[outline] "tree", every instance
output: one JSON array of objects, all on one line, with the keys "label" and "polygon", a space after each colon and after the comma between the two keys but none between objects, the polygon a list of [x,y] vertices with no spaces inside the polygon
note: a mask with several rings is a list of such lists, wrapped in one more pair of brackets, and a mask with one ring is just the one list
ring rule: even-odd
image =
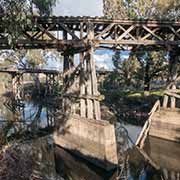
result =
[{"label": "tree", "polygon": [[119,84],[123,84],[129,87],[131,86],[135,86],[137,83],[137,78],[140,66],[140,65],[136,57],[137,56],[129,56],[129,58],[125,59],[122,58],[123,55],[122,55],[120,51],[116,51],[112,58],[113,63],[115,68],[116,77]]},{"label": "tree", "polygon": [[167,79],[168,75],[168,53],[163,51],[157,51],[159,52],[153,51],[147,51],[149,52],[142,51],[134,52],[130,52],[129,57],[130,58],[123,59],[123,52],[121,55],[120,51],[116,51],[112,59],[115,68],[114,76],[113,74],[114,81],[120,85],[124,85],[127,87],[138,87],[138,88],[142,87],[142,83],[144,85],[144,89],[145,91],[149,91],[150,89],[152,80],[163,79],[163,80]]},{"label": "tree", "polygon": [[104,0],[104,13],[106,17],[111,18],[123,18],[142,19],[174,19],[172,20],[180,18],[180,9],[179,11],[180,5],[180,1],[178,0]]},{"label": "tree", "polygon": [[4,32],[8,34],[8,38],[9,44],[13,47],[11,48],[15,48],[14,46],[17,39],[23,32],[24,30],[28,25],[31,26],[32,22],[31,16],[33,15],[32,8],[33,4],[37,8],[40,15],[50,15],[52,11],[52,7],[55,5],[56,1],[57,0],[0,0],[0,12],[2,16],[1,19],[2,27],[4,30]]},{"label": "tree", "polygon": [[140,71],[142,75],[141,77],[144,79],[144,89],[145,91],[149,91],[150,89],[150,84],[153,79],[156,78],[156,79],[160,77],[164,78],[167,77],[168,60],[167,56],[167,52],[161,51],[151,51],[145,52],[141,51],[143,52],[135,52],[135,54],[141,66]]},{"label": "tree", "polygon": [[32,2],[36,7],[37,8],[39,13],[42,17],[42,15],[47,15],[49,16],[52,12],[52,8],[56,3],[57,0],[32,0]]}]

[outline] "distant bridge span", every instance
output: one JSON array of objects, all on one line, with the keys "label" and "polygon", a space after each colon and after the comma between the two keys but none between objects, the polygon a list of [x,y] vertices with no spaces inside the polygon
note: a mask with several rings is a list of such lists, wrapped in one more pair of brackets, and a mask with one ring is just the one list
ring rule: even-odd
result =
[{"label": "distant bridge span", "polygon": [[[79,17],[33,17],[33,24],[31,27],[27,25],[22,35],[17,39],[16,44],[16,48],[35,49],[39,48],[42,49],[57,49],[60,51],[71,51],[74,53],[85,51],[92,46],[99,48],[122,48],[126,46],[134,48],[160,49],[170,47],[175,47],[180,45],[180,22],[166,21],[160,21],[144,20],[140,21],[134,20],[112,20],[103,18]],[[3,26],[0,22],[0,49],[10,49],[11,47],[8,43],[7,33],[5,33]]]},{"label": "distant bridge span", "polygon": [[42,69],[30,68],[24,69],[8,68],[0,68],[0,73],[16,74],[22,74],[26,73],[33,74],[47,74],[58,75],[63,73],[57,70],[46,69]]}]

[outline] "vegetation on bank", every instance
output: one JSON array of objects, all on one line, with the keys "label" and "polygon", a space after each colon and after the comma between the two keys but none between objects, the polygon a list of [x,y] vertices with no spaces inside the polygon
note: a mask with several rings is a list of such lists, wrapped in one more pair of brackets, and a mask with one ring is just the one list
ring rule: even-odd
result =
[{"label": "vegetation on bank", "polygon": [[114,113],[116,117],[117,121],[122,122],[129,123],[135,125],[143,125],[147,119],[148,118],[148,114],[156,101],[156,100],[161,99],[163,95],[163,91],[160,90],[156,91],[152,91],[147,95],[144,94],[144,91],[126,91],[114,90],[110,91],[108,90],[104,90],[100,93],[104,94],[105,98],[103,102],[103,104],[109,107],[110,111]]}]

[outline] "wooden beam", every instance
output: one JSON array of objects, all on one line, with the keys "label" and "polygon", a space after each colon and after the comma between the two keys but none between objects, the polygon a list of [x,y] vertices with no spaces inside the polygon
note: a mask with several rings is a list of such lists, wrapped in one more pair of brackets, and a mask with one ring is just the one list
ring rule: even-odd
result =
[{"label": "wooden beam", "polygon": [[[134,40],[136,40],[136,38],[131,35],[130,32],[132,30],[129,31],[125,29],[120,25],[118,25],[119,28],[125,32],[128,31],[126,35],[128,35]],[[132,29],[134,29],[133,26]],[[121,39],[121,38],[120,37],[120,39]]]},{"label": "wooden beam", "polygon": [[109,25],[102,31],[97,35],[94,37],[98,39],[99,38],[105,34],[106,33],[110,31],[115,24],[113,23]]},{"label": "wooden beam", "polygon": [[163,41],[163,39],[159,36],[157,35],[145,25],[141,26],[147,31],[153,35],[155,37],[161,41]]},{"label": "wooden beam", "polygon": [[[81,97],[84,93],[85,95],[85,84],[84,73],[85,69],[84,65],[85,67],[84,60],[84,53],[80,53],[80,63],[81,67],[80,74],[80,95]],[[80,116],[82,117],[86,117],[86,111],[87,111],[86,107],[86,103],[85,99],[81,98],[80,101]],[[80,39],[84,38],[83,37],[83,23],[80,23]]]},{"label": "wooden beam", "polygon": [[58,23],[63,29],[64,30],[71,35],[73,39],[78,40],[80,39],[74,34],[76,33],[74,33],[66,26],[62,23]]},{"label": "wooden beam", "polygon": [[[129,34],[135,27],[134,25],[131,25],[127,30],[123,29],[125,30],[124,33],[116,40],[118,41],[122,40],[125,36]],[[134,39],[135,41],[135,38]]]},{"label": "wooden beam", "polygon": [[[91,97],[92,93],[92,80],[91,73],[90,58],[90,52],[87,53],[89,53],[88,58],[86,61],[86,66],[87,70],[86,68],[87,78],[88,78],[87,81],[87,95],[90,95]],[[92,119],[94,119],[93,108],[93,101],[88,99],[87,100],[87,118]]]},{"label": "wooden beam", "polygon": [[[153,34],[149,33],[145,35],[145,36],[139,39],[144,40],[146,39],[152,35]],[[160,29],[158,28],[156,28],[151,31],[154,33],[158,30]]]},{"label": "wooden beam", "polygon": [[179,38],[180,38],[180,34],[176,31],[175,30],[172,26],[168,26],[171,31]]},{"label": "wooden beam", "polygon": [[[97,84],[96,69],[94,58],[94,49],[95,48],[91,47],[90,52],[90,63],[91,71],[92,87],[92,94],[96,96],[100,95],[99,94]],[[94,100],[94,107],[95,119],[100,120],[101,118],[100,104],[98,100]]]}]

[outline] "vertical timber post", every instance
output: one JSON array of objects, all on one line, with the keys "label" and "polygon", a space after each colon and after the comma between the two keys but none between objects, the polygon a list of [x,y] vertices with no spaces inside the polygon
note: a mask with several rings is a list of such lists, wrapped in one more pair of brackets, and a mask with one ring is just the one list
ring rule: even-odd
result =
[{"label": "vertical timber post", "polygon": [[[84,52],[80,53],[80,63],[81,67],[79,68],[81,68],[80,73],[80,95],[84,95],[85,93],[85,86],[84,71],[84,67],[85,69],[84,64],[84,53],[82,53]],[[86,104],[85,99],[81,98],[80,101],[80,116],[84,118],[86,117]],[[80,26],[80,39],[84,38],[83,37],[83,24],[81,21]]]},{"label": "vertical timber post", "polygon": [[[173,110],[176,106],[176,98],[175,97],[171,97],[171,104],[170,105]],[[175,90],[176,89],[176,85],[174,83],[172,86],[172,90]]]},{"label": "vertical timber post", "polygon": [[[92,73],[91,71],[92,81],[92,89],[93,95],[98,96],[99,94],[97,84],[96,70],[95,68],[94,53],[94,48],[92,47],[90,51],[90,61],[91,69]],[[100,104],[98,100],[94,100],[94,107],[95,119],[101,119],[100,108]]]},{"label": "vertical timber post", "polygon": [[[64,86],[68,86],[66,90],[66,94],[67,92],[71,92],[71,86],[73,85],[69,85],[70,78],[71,72],[70,70],[73,68],[74,64],[74,55],[69,55],[68,53],[68,56],[66,51],[64,55],[63,71],[63,84]],[[74,109],[74,104],[72,105],[69,98],[72,98],[70,97],[64,97],[63,100],[63,104],[64,112],[66,113],[68,113],[72,110],[70,109]],[[63,31],[63,39],[66,40],[68,39],[67,32],[65,31]]]},{"label": "vertical timber post", "polygon": [[12,76],[12,91],[16,99],[21,99],[21,95],[24,95],[22,94],[21,93],[21,88],[24,88],[22,87],[21,87],[23,82],[23,74],[15,73],[13,73]]},{"label": "vertical timber post", "polygon": [[[87,93],[88,95],[97,96],[99,95],[97,84],[96,69],[94,58],[94,45],[93,41],[94,37],[94,27],[92,23],[88,23],[88,39],[91,47],[90,48],[88,52],[87,68],[88,74],[87,91]],[[95,118],[96,120],[101,119],[100,109],[100,105],[99,101],[95,99],[93,100],[91,100],[87,99],[88,111],[88,118]],[[93,114],[94,112],[94,116]]]},{"label": "vertical timber post", "polygon": [[[88,38],[91,48],[90,46],[90,50],[88,50],[88,54],[86,64],[86,69],[87,67],[86,71],[88,76],[87,85],[87,95],[92,96],[92,84],[91,69],[91,65],[90,61],[93,60],[92,57],[92,53],[93,53],[92,49],[93,43],[92,41],[94,37],[94,33],[93,26],[89,21],[87,25]],[[93,101],[91,99],[87,99],[87,118],[92,119],[94,118],[93,113]]]},{"label": "vertical timber post", "polygon": [[17,90],[16,77],[16,73],[13,73],[12,76],[12,91],[15,96],[16,96]]},{"label": "vertical timber post", "polygon": [[168,99],[169,99],[168,95],[164,95],[163,104],[163,108],[167,108],[168,104]]}]

